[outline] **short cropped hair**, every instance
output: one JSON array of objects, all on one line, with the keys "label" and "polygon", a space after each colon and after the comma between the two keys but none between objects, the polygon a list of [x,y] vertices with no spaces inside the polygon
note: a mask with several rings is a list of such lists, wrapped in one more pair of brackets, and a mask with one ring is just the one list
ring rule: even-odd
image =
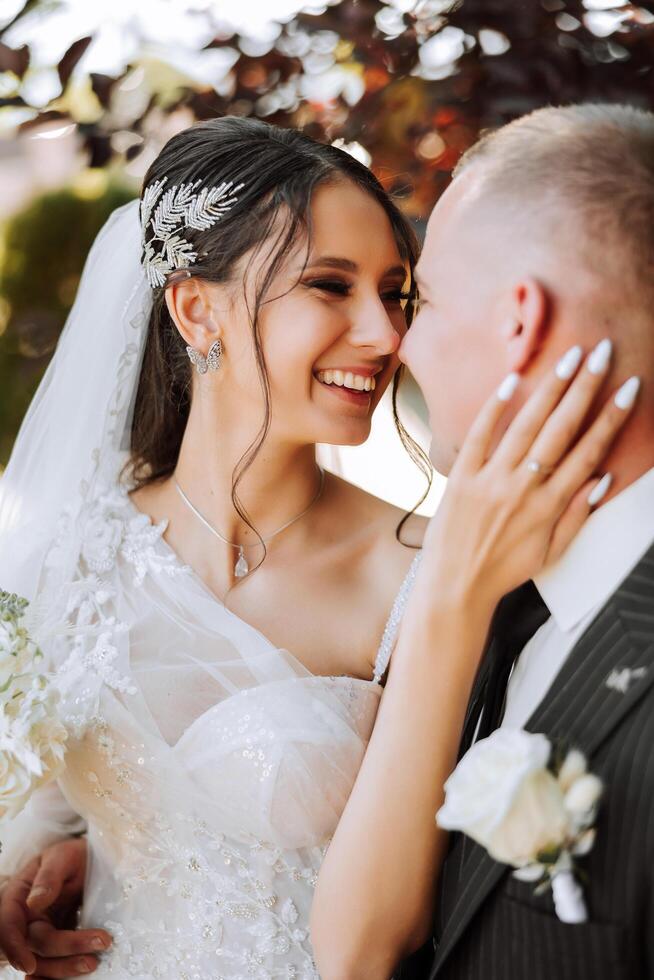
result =
[{"label": "short cropped hair", "polygon": [[[454,172],[454,178],[481,164],[483,191],[499,194],[504,202],[542,214],[546,208],[549,219],[574,223],[575,234],[580,234],[580,254],[592,257],[596,272],[614,271],[631,278],[631,285],[654,296],[654,113],[627,105],[611,104],[580,104],[561,107],[542,108],[486,134],[463,155]],[[598,245],[605,261],[598,262]]]}]

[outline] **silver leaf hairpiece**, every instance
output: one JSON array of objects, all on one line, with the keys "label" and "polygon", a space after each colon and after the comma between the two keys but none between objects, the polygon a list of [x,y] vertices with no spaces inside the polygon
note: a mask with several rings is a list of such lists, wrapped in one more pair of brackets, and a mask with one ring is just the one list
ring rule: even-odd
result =
[{"label": "silver leaf hairpiece", "polygon": [[163,191],[169,178],[165,177],[150,184],[143,193],[140,209],[143,249],[143,264],[151,287],[164,286],[168,275],[175,270],[186,268],[197,261],[197,255],[191,243],[179,233],[185,227],[205,231],[227,214],[238,200],[237,194],[244,184],[235,185],[232,181],[224,182],[217,186],[196,191],[201,181],[174,185]]}]

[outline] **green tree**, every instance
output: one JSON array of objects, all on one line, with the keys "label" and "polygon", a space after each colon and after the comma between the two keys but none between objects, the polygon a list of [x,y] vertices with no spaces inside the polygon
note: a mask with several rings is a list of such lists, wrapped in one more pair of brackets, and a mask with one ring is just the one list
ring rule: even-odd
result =
[{"label": "green tree", "polygon": [[23,211],[17,214],[5,225],[0,266],[0,292],[2,296],[0,346],[0,465],[5,464],[14,438],[34,391],[44,372],[74,298],[85,258],[96,234],[113,209],[131,199],[134,192],[118,185],[110,185],[102,195],[88,200],[70,188],[38,197]]}]

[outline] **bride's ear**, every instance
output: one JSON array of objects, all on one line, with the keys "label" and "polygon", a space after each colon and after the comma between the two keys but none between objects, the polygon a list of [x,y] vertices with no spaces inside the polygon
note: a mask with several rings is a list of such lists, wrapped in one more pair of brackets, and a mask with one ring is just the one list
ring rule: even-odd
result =
[{"label": "bride's ear", "polygon": [[547,294],[541,283],[530,277],[526,277],[514,286],[511,297],[511,312],[503,328],[503,340],[506,346],[509,371],[523,372],[540,351],[545,341],[549,327],[549,306]]},{"label": "bride's ear", "polygon": [[211,344],[217,339],[222,337],[222,329],[220,321],[216,314],[215,300],[207,283],[192,277],[172,284],[166,289],[165,299],[169,313],[186,343],[205,355]]}]

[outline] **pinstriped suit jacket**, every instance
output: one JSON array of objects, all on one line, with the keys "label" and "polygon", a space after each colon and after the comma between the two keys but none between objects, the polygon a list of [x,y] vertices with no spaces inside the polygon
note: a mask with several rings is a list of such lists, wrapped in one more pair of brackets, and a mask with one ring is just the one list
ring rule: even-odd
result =
[{"label": "pinstriped suit jacket", "polygon": [[[614,594],[574,648],[546,696],[525,727],[581,749],[589,759],[589,767],[605,784],[594,849],[579,863],[588,877],[584,889],[589,918],[586,924],[568,925],[557,920],[550,893],[536,897],[532,885],[515,880],[506,866],[494,862],[481,847],[462,835],[453,835],[450,851],[443,869],[433,942],[404,964],[398,976],[405,980],[623,980],[654,978],[654,550],[653,546]],[[613,670],[643,667],[624,694],[606,682]],[[469,723],[461,746],[464,751],[471,738]]]}]

